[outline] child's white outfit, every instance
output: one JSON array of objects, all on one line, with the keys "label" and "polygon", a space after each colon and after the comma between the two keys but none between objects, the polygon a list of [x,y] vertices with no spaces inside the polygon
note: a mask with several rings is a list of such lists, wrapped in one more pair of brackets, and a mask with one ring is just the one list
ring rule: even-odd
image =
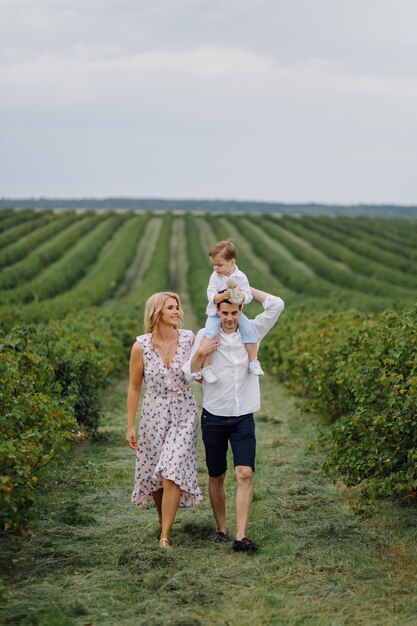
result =
[{"label": "child's white outfit", "polygon": [[[224,276],[213,272],[210,278],[207,290],[208,304],[206,310],[207,318],[205,328],[205,337],[209,338],[220,332],[221,328],[220,316],[217,313],[217,306],[214,302],[214,298],[217,294],[227,290],[227,282],[231,277],[235,282],[238,289],[244,294],[245,298],[242,304],[247,304],[251,302],[253,298],[247,277],[236,265],[234,270],[230,276]],[[254,343],[258,343],[258,339],[253,327],[249,320],[242,312],[240,316],[238,325],[242,338],[243,344]],[[207,382],[215,382],[217,378],[212,370],[210,366],[203,369],[203,374]],[[258,360],[250,362],[249,369],[258,376],[263,374]]]}]

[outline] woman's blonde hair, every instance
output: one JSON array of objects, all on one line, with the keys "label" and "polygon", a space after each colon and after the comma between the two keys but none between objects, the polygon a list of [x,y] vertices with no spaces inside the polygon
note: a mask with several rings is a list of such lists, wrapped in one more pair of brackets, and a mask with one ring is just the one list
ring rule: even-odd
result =
[{"label": "woman's blonde hair", "polygon": [[144,324],[145,333],[149,333],[153,334],[158,325],[161,318],[163,308],[165,301],[169,298],[173,298],[177,301],[179,308],[179,325],[182,324],[184,316],[179,295],[172,292],[158,292],[149,297],[145,305]]}]

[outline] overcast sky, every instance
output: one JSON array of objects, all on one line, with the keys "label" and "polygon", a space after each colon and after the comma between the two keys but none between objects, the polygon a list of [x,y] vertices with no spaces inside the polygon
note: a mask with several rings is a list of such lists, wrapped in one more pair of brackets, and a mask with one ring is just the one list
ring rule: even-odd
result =
[{"label": "overcast sky", "polygon": [[91,197],[124,196],[176,198],[216,198],[294,202],[383,203],[417,204],[417,0],[0,0],[0,197]]}]

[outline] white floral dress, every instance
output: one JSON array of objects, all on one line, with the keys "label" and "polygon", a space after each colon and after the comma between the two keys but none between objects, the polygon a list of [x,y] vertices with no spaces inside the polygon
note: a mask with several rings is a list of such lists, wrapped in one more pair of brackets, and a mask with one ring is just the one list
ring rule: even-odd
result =
[{"label": "white floral dress", "polygon": [[143,350],[145,393],[143,400],[138,437],[138,448],[136,460],[135,486],[131,500],[139,506],[144,506],[153,500],[152,493],[163,486],[162,477],[171,480],[180,486],[180,506],[192,506],[197,504],[203,499],[198,485],[197,466],[197,406],[194,394],[189,385],[181,368],[189,358],[194,338],[192,331],[180,329],[179,334],[179,343],[170,367],[166,367],[158,351],[153,350],[150,333],[137,337]]}]

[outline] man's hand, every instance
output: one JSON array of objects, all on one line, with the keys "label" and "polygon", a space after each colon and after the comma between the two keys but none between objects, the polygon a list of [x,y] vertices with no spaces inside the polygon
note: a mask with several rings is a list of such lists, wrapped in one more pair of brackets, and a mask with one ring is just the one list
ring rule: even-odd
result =
[{"label": "man's hand", "polygon": [[260,290],[253,288],[251,288],[252,295],[255,300],[261,303],[263,303],[269,294]]},{"label": "man's hand", "polygon": [[195,354],[200,357],[204,357],[216,351],[218,347],[219,342],[217,334],[210,338],[202,337],[198,349]]},{"label": "man's hand", "polygon": [[192,374],[199,372],[203,365],[203,363],[206,357],[216,351],[219,343],[218,339],[218,335],[214,335],[214,336],[208,339],[202,336],[198,347],[191,360],[190,370]]}]

